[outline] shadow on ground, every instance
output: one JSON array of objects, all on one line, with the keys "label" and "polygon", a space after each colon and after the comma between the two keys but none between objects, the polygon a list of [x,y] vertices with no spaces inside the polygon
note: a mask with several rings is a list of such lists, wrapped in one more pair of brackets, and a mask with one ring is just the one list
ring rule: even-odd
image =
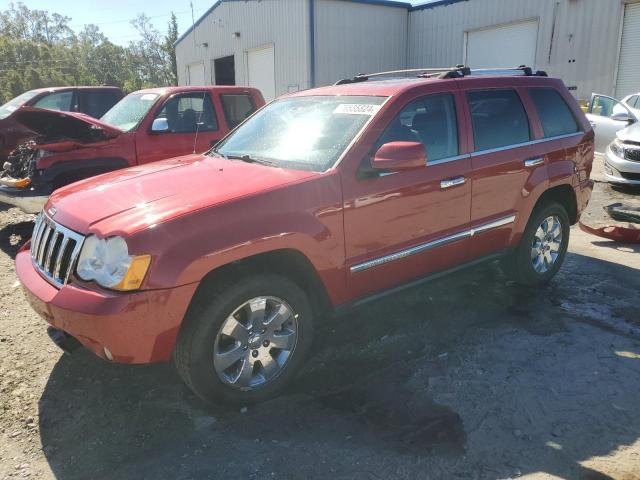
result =
[{"label": "shadow on ground", "polygon": [[19,249],[31,236],[34,226],[34,221],[23,221],[18,223],[10,223],[1,228],[0,229],[0,249],[13,259],[16,255]]},{"label": "shadow on ground", "polygon": [[[280,478],[500,478],[541,471],[565,478],[598,479],[610,478],[580,465],[586,459],[607,454],[639,439],[640,423],[637,401],[640,390],[640,359],[616,355],[615,351],[640,351],[640,343],[628,319],[632,312],[625,299],[640,287],[638,270],[570,253],[562,272],[548,288],[540,290],[521,289],[507,282],[496,265],[477,268],[372,303],[319,328],[314,354],[296,382],[283,397],[245,410],[205,406],[184,387],[171,365],[131,366],[110,365],[85,352],[60,359],[51,374],[40,402],[40,433],[47,458],[57,478]],[[607,311],[598,305],[610,298],[622,298],[619,304],[609,301]]]}]

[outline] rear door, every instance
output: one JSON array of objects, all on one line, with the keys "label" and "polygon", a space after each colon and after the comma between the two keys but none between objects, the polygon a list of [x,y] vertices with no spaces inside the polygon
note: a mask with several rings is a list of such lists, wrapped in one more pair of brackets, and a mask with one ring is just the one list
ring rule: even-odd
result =
[{"label": "rear door", "polygon": [[535,147],[530,144],[534,137],[533,127],[527,114],[520,89],[511,87],[466,90],[465,94],[473,138],[473,151],[471,155],[473,173],[472,180],[471,226],[474,230],[470,248],[472,258],[480,257],[507,248],[516,218],[523,191],[530,174],[529,170],[544,163],[544,157],[537,156]]},{"label": "rear door", "polygon": [[[593,94],[589,106],[587,116],[595,133],[595,151],[599,153],[604,153],[607,147],[616,137],[616,132],[625,128],[637,120],[637,116],[623,103],[611,97],[599,94]],[[620,113],[627,113],[629,117],[634,119],[634,121],[622,120],[615,119],[614,116]]]},{"label": "rear door", "polygon": [[[136,134],[138,163],[145,163],[193,153],[202,153],[206,151],[221,138],[226,129],[221,127],[211,94],[207,91],[190,91],[172,95],[152,113],[152,118],[144,123]],[[151,131],[152,124],[155,119],[164,119],[169,127],[167,131],[157,132]]]}]

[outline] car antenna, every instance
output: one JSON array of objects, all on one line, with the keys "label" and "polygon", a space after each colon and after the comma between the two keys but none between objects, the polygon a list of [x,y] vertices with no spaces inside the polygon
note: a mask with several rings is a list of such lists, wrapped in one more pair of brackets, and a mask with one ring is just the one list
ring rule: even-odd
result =
[{"label": "car antenna", "polygon": [[195,136],[193,146],[193,152],[191,153],[195,154],[196,153],[196,149],[197,141],[199,130],[201,124],[202,118],[203,112],[204,114],[205,105],[206,91],[203,92],[202,101],[202,108],[200,112],[196,126]]}]

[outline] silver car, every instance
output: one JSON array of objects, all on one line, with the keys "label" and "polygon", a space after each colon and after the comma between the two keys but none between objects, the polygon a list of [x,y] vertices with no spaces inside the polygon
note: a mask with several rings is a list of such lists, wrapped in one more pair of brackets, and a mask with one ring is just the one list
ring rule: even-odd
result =
[{"label": "silver car", "polygon": [[595,151],[599,153],[605,153],[609,144],[616,139],[616,133],[640,121],[640,93],[638,94],[629,95],[621,100],[616,100],[615,98],[599,94],[593,94],[586,115],[594,129],[595,135]]},{"label": "silver car", "polygon": [[609,182],[618,184],[635,185],[640,185],[640,122],[617,132],[617,137],[606,149],[604,166],[605,176]]}]

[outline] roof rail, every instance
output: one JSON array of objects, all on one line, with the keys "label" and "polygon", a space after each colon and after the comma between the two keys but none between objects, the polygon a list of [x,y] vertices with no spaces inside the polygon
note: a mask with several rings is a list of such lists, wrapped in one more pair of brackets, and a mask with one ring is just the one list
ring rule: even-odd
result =
[{"label": "roof rail", "polygon": [[421,68],[403,69],[380,72],[365,74],[359,74],[350,79],[341,79],[333,85],[339,85],[363,82],[380,77],[385,77],[402,74],[416,73],[415,78],[460,78],[470,76],[490,75],[511,76],[542,76],[546,77],[547,73],[543,71],[533,71],[533,69],[524,65],[518,67],[506,68],[480,69],[472,69],[463,65],[456,65],[455,67],[439,68]]}]

